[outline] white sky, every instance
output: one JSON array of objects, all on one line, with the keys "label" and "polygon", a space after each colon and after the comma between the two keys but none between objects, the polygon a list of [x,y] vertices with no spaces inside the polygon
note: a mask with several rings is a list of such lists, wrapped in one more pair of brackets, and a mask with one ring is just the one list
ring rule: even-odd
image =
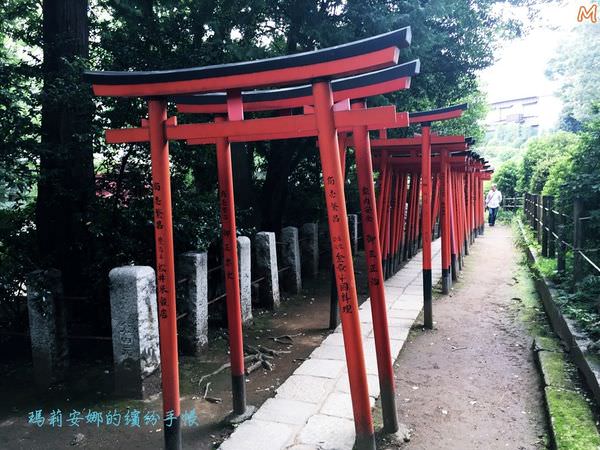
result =
[{"label": "white sky", "polygon": [[[531,25],[532,29],[525,37],[510,42],[497,52],[497,63],[480,73],[482,88],[488,93],[488,101],[492,102],[530,96],[539,96],[543,115],[540,119],[542,128],[548,128],[555,124],[561,107],[560,101],[553,95],[556,90],[556,85],[545,77],[546,64],[552,57],[559,43],[577,23],[576,17],[580,5],[589,5],[589,1],[568,0],[568,1],[548,3],[542,6],[539,16]],[[510,13],[518,15],[523,14],[522,10],[510,7]]]}]

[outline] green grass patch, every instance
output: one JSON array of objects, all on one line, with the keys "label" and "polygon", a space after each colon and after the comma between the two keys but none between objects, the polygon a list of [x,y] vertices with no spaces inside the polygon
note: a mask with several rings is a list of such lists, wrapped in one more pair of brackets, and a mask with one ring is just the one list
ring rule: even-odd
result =
[{"label": "green grass patch", "polygon": [[594,450],[600,448],[600,435],[597,430],[592,412],[589,405],[581,394],[576,392],[564,390],[553,387],[546,387],[545,391],[551,418],[557,450]]},{"label": "green grass patch", "polygon": [[539,351],[538,355],[544,376],[544,380],[548,386],[569,389],[572,385],[569,372],[567,368],[567,362],[563,353],[559,352]]},{"label": "green grass patch", "polygon": [[534,265],[534,270],[538,271],[540,275],[548,279],[552,279],[556,273],[557,267],[557,263],[556,259],[552,258],[553,259],[542,257],[536,254],[536,261]]}]

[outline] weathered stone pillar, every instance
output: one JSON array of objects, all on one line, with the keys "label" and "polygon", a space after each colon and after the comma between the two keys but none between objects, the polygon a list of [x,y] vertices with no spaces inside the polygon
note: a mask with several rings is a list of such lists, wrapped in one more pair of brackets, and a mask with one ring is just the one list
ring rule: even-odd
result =
[{"label": "weathered stone pillar", "polygon": [[258,232],[255,237],[256,265],[256,273],[258,278],[264,278],[260,281],[259,296],[261,306],[271,309],[279,307],[280,303],[279,282],[275,233],[271,232]]},{"label": "weathered stone pillar", "polygon": [[252,319],[252,296],[251,273],[251,243],[249,238],[245,236],[239,236],[237,239],[238,259],[240,283],[240,297],[241,305],[242,323],[249,323]]},{"label": "weathered stone pillar", "polygon": [[281,232],[282,250],[281,248],[282,266],[288,268],[282,272],[282,289],[288,292],[296,294],[300,292],[302,288],[300,252],[299,244],[298,229],[295,227],[284,227]]},{"label": "weathered stone pillar", "polygon": [[178,259],[178,271],[177,310],[178,314],[186,314],[178,322],[178,333],[182,351],[188,354],[195,355],[199,354],[208,344],[208,279],[207,252],[187,252],[180,255]]},{"label": "weathered stone pillar", "polygon": [[35,384],[40,389],[45,389],[55,383],[63,380],[65,375],[69,357],[66,324],[66,313],[62,297],[63,291],[60,271],[55,269],[40,270],[29,273],[26,280],[29,322]]},{"label": "weathered stone pillar", "polygon": [[301,229],[301,241],[300,241],[302,273],[306,276],[313,278],[316,278],[318,274],[319,260],[318,223],[304,223]]},{"label": "weathered stone pillar", "polygon": [[348,218],[349,230],[353,256],[355,256],[358,252],[358,214],[348,214]]},{"label": "weathered stone pillar", "polygon": [[159,368],[160,362],[156,290],[155,272],[151,267],[143,266],[127,266],[112,269],[109,273],[113,351],[115,376],[115,390],[117,394],[133,398],[143,398],[152,393],[145,382],[148,376]]}]

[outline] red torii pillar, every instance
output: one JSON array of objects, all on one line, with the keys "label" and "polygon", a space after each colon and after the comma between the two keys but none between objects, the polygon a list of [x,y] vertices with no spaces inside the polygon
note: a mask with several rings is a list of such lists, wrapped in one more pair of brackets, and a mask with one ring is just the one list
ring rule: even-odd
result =
[{"label": "red torii pillar", "polygon": [[[233,407],[233,415],[245,416],[252,413],[254,406],[247,412],[246,397],[246,387],[241,312],[238,257],[237,248],[237,231],[235,213],[235,206],[230,141],[224,137],[216,139],[216,149],[218,176],[223,256],[227,301],[226,305],[229,334]],[[228,117],[229,121],[240,121],[244,119],[241,92],[237,90],[228,92],[227,101]],[[217,123],[226,121],[224,117],[218,117],[214,120]]]},{"label": "red torii pillar", "polygon": [[[376,205],[370,144],[368,129],[362,125],[353,129],[359,194],[362,217],[362,228],[365,256],[367,264],[367,274],[371,305],[374,335],[377,354],[377,360],[384,426],[384,430],[389,433],[397,432],[398,426],[394,380],[385,295],[384,281],[377,215],[375,209]],[[364,102],[358,102],[351,106],[357,110],[365,107]]]},{"label": "red torii pillar", "polygon": [[421,227],[423,260],[422,264],[423,280],[424,322],[425,329],[433,329],[432,296],[431,247],[432,237],[431,214],[431,197],[432,193],[431,186],[431,159],[430,122],[424,122],[421,124],[422,132],[421,157],[422,203],[422,222]]},{"label": "red torii pillar", "polygon": [[157,278],[157,290],[159,313],[159,334],[161,361],[163,408],[166,417],[170,414],[174,416],[174,420],[168,428],[165,423],[165,445],[167,449],[181,448],[179,383],[175,281],[172,215],[169,161],[169,147],[164,126],[167,120],[167,105],[165,100],[150,100],[148,126],[152,165],[152,181],[154,212]]}]

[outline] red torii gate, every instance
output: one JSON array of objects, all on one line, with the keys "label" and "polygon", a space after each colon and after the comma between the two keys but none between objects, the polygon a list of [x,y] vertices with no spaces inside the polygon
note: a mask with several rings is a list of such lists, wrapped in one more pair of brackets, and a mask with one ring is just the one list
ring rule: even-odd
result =
[{"label": "red torii gate", "polygon": [[[368,131],[374,127],[360,126],[338,130],[340,134],[340,156],[342,177],[344,173],[345,151],[350,130],[361,145],[356,146],[356,159],[361,208],[363,217],[363,231],[367,263],[368,283],[370,291],[380,387],[385,431],[391,433],[397,431],[398,427],[395,399],[395,393],[383,279],[378,230],[375,214],[375,196]],[[348,101],[352,99],[352,109],[365,111],[366,105],[363,99],[369,96],[379,95],[409,87],[410,77],[418,73],[420,64],[417,60],[380,71],[333,81],[332,88],[335,103],[334,108],[347,109],[349,105]],[[299,106],[305,102],[304,111],[309,113],[313,111],[312,100],[307,94],[309,85],[297,88],[268,91],[253,91],[243,93],[244,101],[252,111],[280,110]],[[176,97],[178,110],[190,113],[210,113],[222,111],[226,97],[224,93],[217,93],[180,97]],[[277,131],[257,136],[250,136],[251,139],[280,139],[283,135]],[[398,113],[397,126],[408,126],[407,113]],[[188,144],[204,144],[210,141],[205,139],[188,140]]]},{"label": "red torii gate", "polygon": [[[224,259],[230,339],[234,414],[246,415],[244,367],[239,294],[235,215],[231,166],[230,141],[237,139],[251,140],[271,136],[275,129],[281,137],[318,136],[327,204],[332,252],[336,261],[335,272],[342,313],[342,324],[353,405],[358,448],[374,448],[374,438],[358,313],[358,307],[339,154],[338,129],[355,129],[365,133],[371,126],[375,128],[405,126],[392,106],[366,110],[334,111],[334,97],[329,79],[363,73],[396,65],[399,49],[410,44],[410,29],[406,28],[360,41],[313,52],[249,62],[187,69],[149,72],[87,72],[86,77],[92,83],[95,94],[100,96],[149,97],[149,115],[140,128],[107,131],[107,141],[111,143],[134,142],[150,142],[151,152],[158,291],[160,344],[163,388],[163,406],[165,417],[174,416],[173,426],[165,427],[165,444],[167,448],[181,448],[180,412],[176,320],[173,240],[168,145],[169,140],[210,140],[216,142]],[[242,89],[292,84],[310,81],[314,114],[245,120]],[[177,125],[175,117],[167,117],[167,96],[225,90],[227,119],[221,117],[213,123]]]}]

